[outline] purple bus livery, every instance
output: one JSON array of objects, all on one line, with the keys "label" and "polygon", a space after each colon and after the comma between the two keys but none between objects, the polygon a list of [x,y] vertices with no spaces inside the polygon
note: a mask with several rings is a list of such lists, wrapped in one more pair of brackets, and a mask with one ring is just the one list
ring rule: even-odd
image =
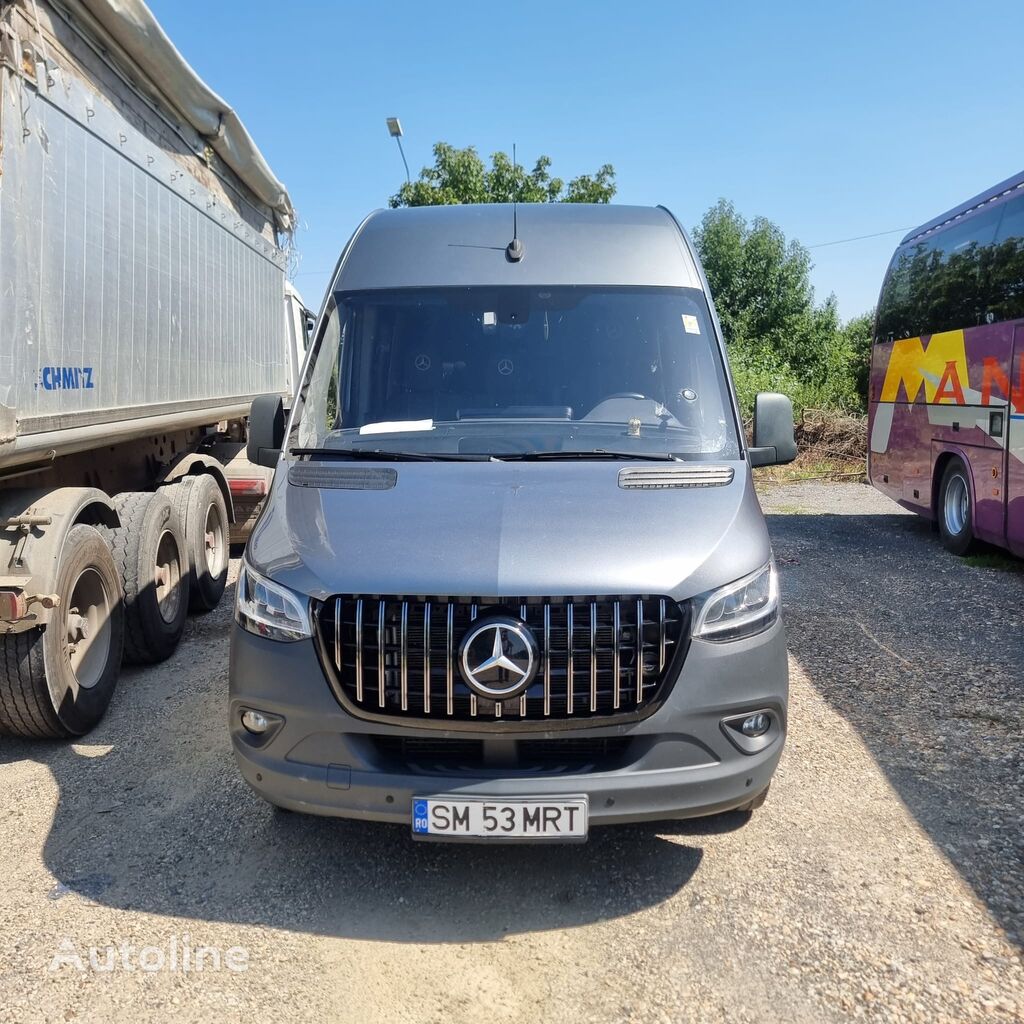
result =
[{"label": "purple bus livery", "polygon": [[896,250],[883,283],[876,317],[869,395],[869,479],[876,488],[906,508],[937,522],[944,545],[956,554],[966,554],[977,539],[1003,547],[1024,557],[1024,176],[1024,171],[909,233]]}]

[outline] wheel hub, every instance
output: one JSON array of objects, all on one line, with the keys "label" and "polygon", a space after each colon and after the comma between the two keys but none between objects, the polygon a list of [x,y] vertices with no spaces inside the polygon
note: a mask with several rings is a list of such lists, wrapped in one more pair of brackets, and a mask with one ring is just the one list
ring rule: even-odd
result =
[{"label": "wheel hub", "polygon": [[65,621],[66,651],[71,670],[80,688],[90,689],[100,681],[107,666],[110,648],[110,619],[116,598],[109,594],[103,576],[90,566],[82,571],[72,587]]},{"label": "wheel hub", "polygon": [[181,594],[180,581],[183,574],[179,549],[173,534],[166,530],[160,537],[154,570],[154,581],[159,612],[163,620],[168,623],[173,623],[177,618],[181,604]]},{"label": "wheel hub", "polygon": [[955,475],[950,480],[946,490],[943,508],[945,521],[948,532],[954,536],[961,534],[969,521],[969,496],[966,483],[962,476]]},{"label": "wheel hub", "polygon": [[88,618],[80,614],[76,608],[70,610],[68,618],[68,640],[72,643],[82,640],[88,639],[90,634],[90,624]]}]

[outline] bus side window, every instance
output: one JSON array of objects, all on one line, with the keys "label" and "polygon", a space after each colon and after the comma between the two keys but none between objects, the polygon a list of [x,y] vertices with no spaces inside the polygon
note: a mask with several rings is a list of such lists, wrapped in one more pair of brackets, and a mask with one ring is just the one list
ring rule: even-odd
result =
[{"label": "bus side window", "polygon": [[995,239],[997,244],[1010,239],[1024,239],[1024,189],[1019,189],[1020,194],[1004,203],[1002,207],[1002,217],[999,224]]},{"label": "bus side window", "polygon": [[912,249],[902,248],[897,251],[885,278],[879,301],[877,316],[877,333],[876,342],[885,342],[906,336],[906,326],[910,317],[910,288]]},{"label": "bus side window", "polygon": [[1002,205],[1002,218],[999,224],[993,249],[990,274],[990,313],[993,321],[1000,321],[1024,318],[1024,190],[1020,194]]},{"label": "bus side window", "polygon": [[933,297],[928,311],[929,333],[973,327],[985,323],[992,305],[991,278],[991,255],[997,227],[1003,212],[997,207],[987,207],[960,222],[955,222],[936,236],[935,245],[941,252],[941,262],[936,263],[929,290]]}]

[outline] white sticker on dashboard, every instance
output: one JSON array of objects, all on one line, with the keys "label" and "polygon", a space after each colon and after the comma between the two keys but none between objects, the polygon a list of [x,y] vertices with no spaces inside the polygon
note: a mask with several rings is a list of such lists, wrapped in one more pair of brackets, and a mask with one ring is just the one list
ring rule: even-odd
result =
[{"label": "white sticker on dashboard", "polygon": [[366,424],[359,428],[359,435],[407,432],[428,431],[433,430],[433,422],[431,418],[426,420],[406,421],[384,421]]}]

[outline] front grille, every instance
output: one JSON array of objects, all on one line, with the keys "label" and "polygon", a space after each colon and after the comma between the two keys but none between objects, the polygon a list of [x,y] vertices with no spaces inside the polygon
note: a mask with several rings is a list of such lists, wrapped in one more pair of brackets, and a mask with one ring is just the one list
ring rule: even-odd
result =
[{"label": "front grille", "polygon": [[[331,598],[321,604],[317,616],[318,649],[329,679],[341,703],[368,717],[380,716],[443,721],[584,721],[598,717],[646,711],[656,704],[683,659],[689,631],[689,606],[661,597],[574,599],[469,599],[431,600],[353,595]],[[476,618],[495,614],[513,615],[527,624],[539,648],[539,668],[527,692],[510,700],[489,700],[472,692],[457,668],[459,642]]]}]

